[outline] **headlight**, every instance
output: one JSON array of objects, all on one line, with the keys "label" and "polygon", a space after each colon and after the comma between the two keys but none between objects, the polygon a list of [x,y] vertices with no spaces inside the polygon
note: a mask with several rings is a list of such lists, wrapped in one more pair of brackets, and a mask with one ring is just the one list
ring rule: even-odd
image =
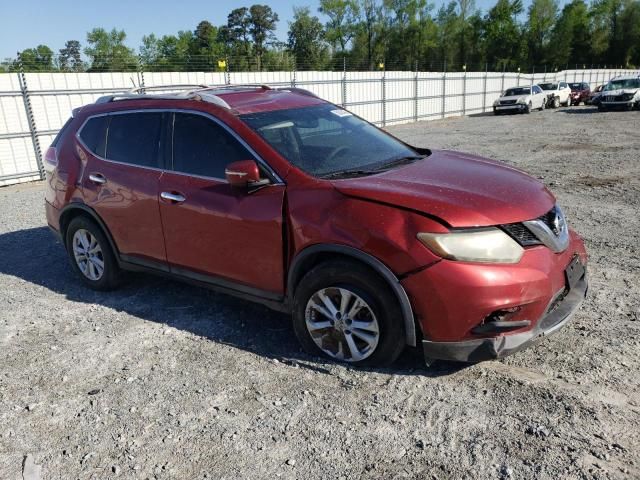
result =
[{"label": "headlight", "polygon": [[503,231],[496,228],[478,230],[456,231],[448,233],[420,233],[416,236],[422,243],[439,256],[453,260],[475,262],[508,263],[517,263],[523,255],[523,248]]},{"label": "headlight", "polygon": [[635,94],[631,93],[624,93],[622,96],[622,100],[625,101],[627,101],[633,99]]},{"label": "headlight", "polygon": [[493,106],[498,106],[500,104],[500,100],[498,99],[494,101]]},{"label": "headlight", "polygon": [[519,99],[518,97],[517,103],[519,104],[523,104],[527,103],[527,101],[526,97],[520,97]]}]

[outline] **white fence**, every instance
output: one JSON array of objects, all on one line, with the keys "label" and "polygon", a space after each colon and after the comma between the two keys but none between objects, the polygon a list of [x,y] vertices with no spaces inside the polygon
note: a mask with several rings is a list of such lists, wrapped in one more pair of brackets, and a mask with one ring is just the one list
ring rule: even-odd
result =
[{"label": "white fence", "polygon": [[410,72],[406,71],[382,72],[248,72],[214,73],[210,72],[102,73],[0,73],[0,186],[15,183],[40,179],[43,175],[42,160],[44,152],[59,129],[69,117],[73,108],[92,102],[99,96],[128,89],[134,86],[152,86],[172,84],[207,84],[214,85],[252,83],[279,87],[294,86],[308,89],[326,100],[340,105],[380,126],[398,123],[479,113],[490,110],[493,102],[506,88],[549,80],[587,82],[593,87],[621,74],[636,73],[629,70],[569,70],[544,74],[524,74],[509,72]]}]

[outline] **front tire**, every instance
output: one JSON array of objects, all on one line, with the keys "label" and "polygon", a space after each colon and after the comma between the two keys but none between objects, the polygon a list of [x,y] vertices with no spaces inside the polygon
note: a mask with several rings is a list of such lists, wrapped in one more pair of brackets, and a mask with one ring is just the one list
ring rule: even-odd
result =
[{"label": "front tire", "polygon": [[525,113],[528,114],[530,114],[532,109],[532,105],[531,100],[527,105],[525,109]]},{"label": "front tire", "polygon": [[397,301],[386,283],[367,267],[355,262],[346,260],[336,260],[323,263],[315,267],[302,278],[295,291],[293,309],[293,324],[295,333],[303,348],[312,355],[323,355],[335,360],[362,366],[384,366],[393,363],[405,347],[405,334],[401,311]]},{"label": "front tire", "polygon": [[542,104],[540,108],[540,111],[544,111],[546,108],[546,100],[545,98],[542,102]]},{"label": "front tire", "polygon": [[112,290],[119,285],[121,273],[109,242],[102,230],[95,222],[83,216],[79,216],[71,220],[66,232],[65,243],[71,264],[73,269],[86,286],[92,289],[102,291]]},{"label": "front tire", "polygon": [[554,99],[552,101],[552,108],[559,108],[560,106],[560,102],[559,97],[554,97]]}]

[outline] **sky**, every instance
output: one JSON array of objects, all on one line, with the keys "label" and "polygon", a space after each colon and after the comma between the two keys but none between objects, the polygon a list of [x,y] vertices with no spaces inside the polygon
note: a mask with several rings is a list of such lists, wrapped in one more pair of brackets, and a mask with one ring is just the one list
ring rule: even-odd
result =
[{"label": "sky", "polygon": [[[320,0],[186,0],[174,1],[164,0],[83,0],[0,0],[0,59],[16,56],[16,52],[42,44],[48,45],[56,54],[69,39],[79,40],[84,48],[86,44],[86,33],[95,27],[102,27],[110,31],[113,27],[126,32],[128,45],[137,51],[143,35],[154,33],[159,36],[176,33],[180,30],[193,30],[201,20],[207,20],[217,26],[226,23],[227,15],[232,9],[257,3],[268,4],[279,16],[277,35],[279,39],[286,40],[288,24],[292,17],[294,6],[308,6],[315,15]],[[476,0],[476,6],[484,10],[493,5],[496,0]],[[435,5],[438,9],[444,0],[434,0]]]}]

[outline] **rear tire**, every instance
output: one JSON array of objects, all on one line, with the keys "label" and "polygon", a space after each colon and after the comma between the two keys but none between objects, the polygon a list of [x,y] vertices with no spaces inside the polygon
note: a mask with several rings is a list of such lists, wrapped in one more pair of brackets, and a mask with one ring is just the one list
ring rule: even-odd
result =
[{"label": "rear tire", "polygon": [[107,291],[116,288],[120,283],[121,272],[114,253],[106,236],[100,227],[92,220],[84,216],[80,216],[72,219],[66,231],[65,244],[72,267],[85,285],[94,290]]},{"label": "rear tire", "polygon": [[348,260],[332,260],[320,264],[308,272],[296,287],[293,304],[293,324],[296,335],[305,351],[313,355],[320,355],[359,366],[384,366],[393,363],[405,348],[405,332],[402,314],[399,304],[386,282],[364,265]]}]

